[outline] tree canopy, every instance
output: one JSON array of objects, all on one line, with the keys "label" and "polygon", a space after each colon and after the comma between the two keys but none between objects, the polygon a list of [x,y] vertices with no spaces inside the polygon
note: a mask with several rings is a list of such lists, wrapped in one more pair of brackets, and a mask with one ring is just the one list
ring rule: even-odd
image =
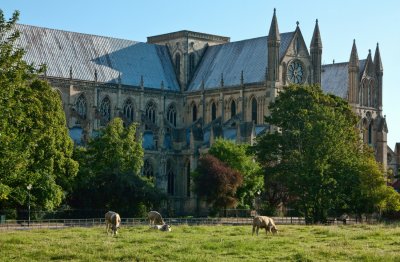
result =
[{"label": "tree canopy", "polygon": [[383,180],[383,171],[375,160],[372,153],[361,141],[357,127],[358,119],[346,101],[336,96],[323,94],[319,86],[307,86],[291,85],[286,88],[269,107],[271,114],[266,118],[266,122],[277,128],[275,132],[267,133],[259,137],[254,148],[257,153],[257,158],[266,170],[266,190],[272,195],[278,187],[284,192],[279,200],[298,209],[306,218],[308,222],[324,222],[328,215],[333,215],[340,212],[361,212],[375,210],[379,207],[390,207],[385,204],[391,195]]},{"label": "tree canopy", "polygon": [[198,165],[194,173],[193,174],[194,190],[199,197],[206,200],[207,203],[212,205],[214,211],[220,208],[225,208],[236,207],[238,200],[236,196],[236,191],[243,181],[242,175],[236,170],[231,168],[215,157],[209,154],[205,154],[199,158]]},{"label": "tree canopy", "polygon": [[22,208],[27,200],[27,186],[31,183],[31,205],[41,209],[53,209],[59,205],[65,196],[64,191],[70,184],[72,178],[76,175],[78,168],[77,162],[72,159],[73,143],[68,134],[65,117],[60,96],[50,87],[48,83],[39,79],[38,75],[44,70],[44,66],[34,67],[23,60],[24,50],[16,47],[15,43],[19,37],[19,32],[15,30],[15,25],[18,20],[19,12],[14,12],[12,18],[6,21],[3,13],[0,9],[0,209],[11,208]]},{"label": "tree canopy", "polygon": [[143,151],[141,138],[137,133],[137,125],[132,123],[129,127],[124,127],[122,119],[118,118],[114,118],[109,123],[100,133],[97,137],[92,138],[88,143],[86,147],[78,147],[75,152],[75,158],[79,160],[80,168],[72,195],[68,202],[73,208],[88,209],[108,209],[117,210],[125,215],[142,215],[146,208],[157,207],[165,196],[157,189],[152,181],[140,175],[140,171],[143,165],[144,149]]},{"label": "tree canopy", "polygon": [[210,148],[208,153],[214,156],[233,169],[237,170],[243,177],[243,184],[237,189],[236,196],[239,202],[239,207],[244,208],[251,208],[256,196],[263,191],[264,183],[262,170],[256,161],[254,161],[254,156],[249,153],[248,149],[249,145],[247,144],[236,144],[231,141],[218,138]]}]

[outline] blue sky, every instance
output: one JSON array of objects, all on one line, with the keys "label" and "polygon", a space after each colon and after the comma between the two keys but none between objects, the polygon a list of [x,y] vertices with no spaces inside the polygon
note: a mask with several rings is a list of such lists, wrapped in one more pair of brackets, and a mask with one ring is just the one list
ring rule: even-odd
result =
[{"label": "blue sky", "polygon": [[356,39],[359,58],[366,59],[369,49],[374,53],[378,41],[384,68],[383,89],[383,111],[387,118],[388,128],[388,145],[393,149],[396,142],[400,142],[400,126],[399,97],[400,81],[395,77],[400,75],[400,54],[398,50],[400,46],[400,1],[346,0],[325,1],[317,0],[296,1],[292,0],[209,0],[195,1],[173,0],[148,0],[144,1],[124,0],[107,1],[103,0],[71,0],[67,1],[47,0],[1,0],[0,7],[9,18],[15,9],[21,12],[20,23],[70,31],[114,37],[145,42],[146,37],[185,29],[231,37],[231,41],[235,41],[267,35],[274,7],[276,8],[280,32],[294,31],[298,20],[306,42],[309,46],[315,22],[318,18],[323,44],[323,63],[344,62],[349,60],[353,39]]}]

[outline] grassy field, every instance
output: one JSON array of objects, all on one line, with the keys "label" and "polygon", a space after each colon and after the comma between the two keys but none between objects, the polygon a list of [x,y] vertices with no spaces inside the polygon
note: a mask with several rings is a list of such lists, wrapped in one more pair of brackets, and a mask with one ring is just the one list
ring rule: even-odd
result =
[{"label": "grassy field", "polygon": [[105,227],[83,228],[18,230],[12,231],[0,231],[0,261],[7,261],[243,261],[386,261],[400,261],[400,225],[318,226],[289,226],[280,225],[278,235],[266,235],[265,231],[261,231],[259,236],[251,236],[251,226],[174,226],[171,232],[162,232],[150,230],[147,226],[129,227],[121,228],[117,237],[105,234]]}]

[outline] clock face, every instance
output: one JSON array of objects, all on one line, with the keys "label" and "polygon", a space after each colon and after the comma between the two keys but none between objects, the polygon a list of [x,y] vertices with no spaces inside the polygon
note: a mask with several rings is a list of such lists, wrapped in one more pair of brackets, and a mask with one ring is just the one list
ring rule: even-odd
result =
[{"label": "clock face", "polygon": [[288,66],[288,76],[287,74],[288,80],[292,83],[299,84],[304,82],[305,78],[304,66],[303,65],[300,61],[296,60],[293,60]]}]

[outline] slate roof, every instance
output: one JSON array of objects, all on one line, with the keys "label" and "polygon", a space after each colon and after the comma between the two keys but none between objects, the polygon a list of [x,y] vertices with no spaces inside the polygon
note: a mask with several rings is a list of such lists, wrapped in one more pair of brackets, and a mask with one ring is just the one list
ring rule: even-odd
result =
[{"label": "slate roof", "polygon": [[[243,69],[244,80],[244,84],[264,82],[267,64],[267,36],[208,47],[188,88],[189,91],[193,91],[200,90],[202,81],[204,80],[205,89],[219,88],[221,84],[221,74],[223,74],[224,86],[234,86],[240,84],[241,72]],[[294,32],[280,34],[281,39],[280,50],[280,58],[282,58],[286,51],[294,35]]]},{"label": "slate roof", "polygon": [[[321,81],[321,85],[323,92],[333,94],[342,98],[347,99],[348,85],[348,61],[343,63],[328,64],[322,66]],[[359,60],[359,64],[360,78],[365,68],[366,60]]]},{"label": "slate roof", "polygon": [[118,83],[118,76],[121,75],[121,83],[125,85],[136,86],[140,85],[141,76],[143,76],[145,87],[158,89],[161,88],[161,81],[164,81],[164,89],[176,91],[180,90],[168,52],[167,47],[139,42],[101,36],[91,35],[19,24],[15,27],[21,32],[21,36],[17,43],[21,47],[23,47],[26,51],[24,58],[27,62],[38,65],[43,63],[47,64],[47,76],[51,77],[70,78],[70,68],[72,65],[72,71],[73,79],[88,81],[94,81],[95,77],[95,70],[97,70],[97,78],[98,82],[109,83]]}]

